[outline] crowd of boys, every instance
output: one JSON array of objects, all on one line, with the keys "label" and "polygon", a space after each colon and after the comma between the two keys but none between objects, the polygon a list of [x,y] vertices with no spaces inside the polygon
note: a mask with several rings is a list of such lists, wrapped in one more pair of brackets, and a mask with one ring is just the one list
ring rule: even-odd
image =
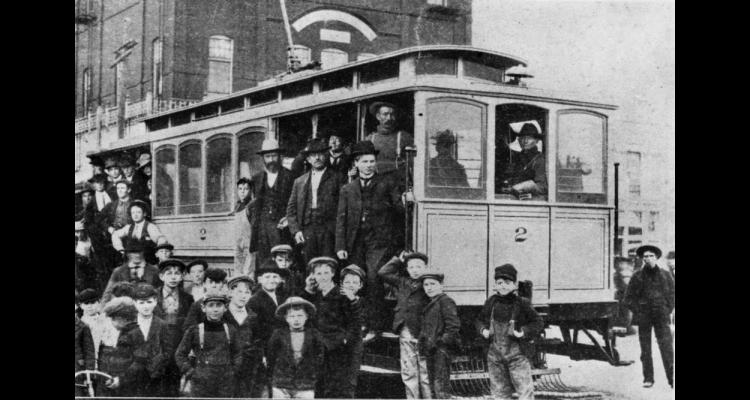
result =
[{"label": "crowd of boys", "polygon": [[[234,277],[200,259],[187,264],[173,257],[174,249],[147,215],[150,192],[132,182],[148,182],[148,178],[134,178],[134,173],[118,174],[115,168],[128,166],[105,162],[106,175],[94,175],[92,190],[82,193],[83,210],[76,213],[76,371],[96,369],[110,376],[95,382],[97,396],[117,396],[283,398],[356,398],[358,378],[365,343],[385,337],[390,314],[385,301],[387,284],[396,301],[390,335],[399,340],[402,378],[407,398],[450,398],[449,364],[460,347],[457,304],[443,292],[444,274],[431,268],[426,253],[398,251],[404,211],[412,198],[400,183],[402,146],[410,145],[411,136],[395,130],[393,104],[378,102],[370,109],[380,124],[369,140],[354,143],[350,156],[343,157],[339,138],[310,141],[302,153],[308,166],[295,174],[280,165],[279,143],[268,138],[262,145],[264,172],[238,181],[239,200],[232,214],[241,220],[245,237],[238,241]],[[532,369],[524,347],[543,330],[544,323],[525,298],[517,296],[517,269],[508,264],[495,268],[495,294],[488,299],[477,322],[477,332],[488,341],[488,364],[493,395],[498,398],[533,399]],[[388,171],[378,170],[379,153],[388,154]],[[79,244],[89,242],[90,252],[82,255]],[[76,386],[77,395],[83,395],[86,389]],[[398,134],[399,140],[391,140],[388,134]]]}]

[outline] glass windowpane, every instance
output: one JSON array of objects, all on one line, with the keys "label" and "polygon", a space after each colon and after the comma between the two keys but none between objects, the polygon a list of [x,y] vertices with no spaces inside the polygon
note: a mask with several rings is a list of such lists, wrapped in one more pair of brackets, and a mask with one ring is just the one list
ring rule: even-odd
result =
[{"label": "glass windowpane", "polygon": [[202,171],[201,164],[201,148],[199,143],[191,143],[180,147],[179,152],[179,214],[196,214],[201,212],[201,208],[200,199]]},{"label": "glass windowpane", "polygon": [[[557,181],[557,191],[560,197],[559,201],[590,202],[601,203],[605,201],[605,193],[604,126],[604,118],[586,113],[560,113],[558,123]],[[570,197],[565,194],[577,194],[600,195],[596,197]]]},{"label": "glass windowpane", "polygon": [[155,155],[155,205],[154,216],[166,215],[170,215],[174,214],[174,190],[177,172],[176,173],[175,152],[173,148],[164,148],[157,151]]},{"label": "glass windowpane", "polygon": [[234,180],[231,172],[231,158],[232,146],[231,139],[227,138],[218,138],[207,142],[206,150],[207,154],[206,183],[206,213],[229,211],[231,206],[232,201]]}]

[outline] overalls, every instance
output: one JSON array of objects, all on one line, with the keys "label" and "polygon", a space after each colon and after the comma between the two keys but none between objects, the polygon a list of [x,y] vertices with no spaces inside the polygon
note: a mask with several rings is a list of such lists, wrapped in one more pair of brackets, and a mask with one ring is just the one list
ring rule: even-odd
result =
[{"label": "overalls", "polygon": [[[511,325],[510,321],[506,322],[499,322],[494,317],[494,305],[490,317],[490,336],[491,340],[487,358],[492,395],[497,399],[511,399],[514,392],[518,393],[518,400],[533,400],[533,382],[531,374],[531,365],[528,359],[523,353],[519,339],[515,338],[510,331]],[[511,318],[514,318],[516,307],[514,303]]]}]

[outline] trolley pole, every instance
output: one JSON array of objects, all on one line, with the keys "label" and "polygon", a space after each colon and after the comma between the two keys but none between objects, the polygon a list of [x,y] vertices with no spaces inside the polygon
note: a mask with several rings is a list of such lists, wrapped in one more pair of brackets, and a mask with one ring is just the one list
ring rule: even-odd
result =
[{"label": "trolley pole", "polygon": [[[614,212],[614,243],[616,252],[617,254],[617,247],[619,240],[619,169],[620,163],[616,162],[614,165],[614,205],[615,209]],[[619,252],[622,253],[622,246],[620,246]],[[621,255],[620,253],[615,255]]]}]

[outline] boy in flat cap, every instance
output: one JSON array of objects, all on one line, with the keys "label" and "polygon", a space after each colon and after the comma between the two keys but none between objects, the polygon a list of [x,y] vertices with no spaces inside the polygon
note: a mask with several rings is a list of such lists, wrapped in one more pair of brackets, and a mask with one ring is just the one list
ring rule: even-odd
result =
[{"label": "boy in flat cap", "polygon": [[523,400],[533,399],[533,385],[530,361],[525,354],[529,339],[539,334],[545,328],[541,318],[532,307],[530,301],[517,295],[517,271],[512,264],[505,264],[496,268],[494,273],[496,294],[487,299],[481,311],[477,325],[480,334],[491,341],[488,351],[488,365],[492,395],[499,399],[511,399],[514,392],[518,394],[518,399]]},{"label": "boy in flat cap", "polygon": [[137,321],[140,333],[138,344],[135,349],[135,353],[147,360],[146,368],[141,372],[136,380],[137,396],[160,396],[164,387],[162,380],[169,360],[174,353],[174,343],[170,342],[168,327],[162,319],[154,315],[154,310],[157,304],[157,291],[152,285],[141,283],[135,286],[134,298],[135,306],[138,312]]},{"label": "boy in flat cap", "polygon": [[[285,326],[284,322],[276,317],[276,310],[287,298],[287,292],[279,290],[282,271],[273,260],[268,260],[255,271],[259,286],[248,302],[248,306],[257,316],[256,342],[261,352],[267,348],[267,344],[274,330]],[[266,368],[260,363],[257,373],[253,397],[268,397],[269,393],[268,380],[268,374]]]},{"label": "boy in flat cap", "polygon": [[[156,308],[154,314],[160,318],[166,323],[170,345],[169,349],[176,349],[177,345],[185,331],[185,320],[193,302],[192,296],[186,293],[180,286],[186,265],[177,259],[170,259],[159,263],[159,278],[162,284],[158,291]],[[166,367],[164,382],[165,396],[178,396],[180,376],[177,366],[173,361],[170,353],[170,361]]]},{"label": "boy in flat cap", "polygon": [[643,387],[650,388],[654,383],[653,363],[651,351],[651,331],[654,330],[661,355],[668,383],[673,388],[674,353],[671,330],[669,326],[670,316],[675,306],[675,284],[671,273],[657,265],[657,260],[661,257],[662,253],[658,247],[649,245],[639,247],[636,251],[637,255],[643,260],[643,267],[634,273],[630,281],[625,294],[624,303],[634,314],[634,320],[638,326],[644,382]]},{"label": "boy in flat cap", "polygon": [[139,337],[140,333],[137,321],[137,311],[133,299],[126,297],[115,297],[104,306],[104,312],[111,320],[115,330],[113,335],[106,338],[100,347],[98,364],[99,370],[112,376],[112,379],[105,381],[103,385],[98,386],[98,396],[113,397],[131,397],[137,395],[137,388],[135,384],[139,375],[145,368],[147,360],[135,351],[140,341]]},{"label": "boy in flat cap", "polygon": [[[366,278],[366,274],[364,270],[357,265],[351,264],[341,270],[340,274],[341,284],[341,292],[353,303],[354,307],[363,308],[362,299],[359,295],[359,292],[362,288]],[[359,372],[362,361],[364,343],[362,339],[367,330],[367,325],[362,319],[360,327],[360,335],[352,337],[351,350],[351,359],[348,380],[340,384],[346,385],[345,393],[351,398],[355,398]]]},{"label": "boy in flat cap", "polygon": [[[397,300],[396,313],[393,320],[393,330],[399,337],[401,368],[401,377],[405,387],[407,399],[426,398],[431,398],[431,388],[429,383],[427,361],[426,357],[419,352],[418,341],[422,327],[422,312],[429,299],[422,287],[422,283],[418,278],[426,271],[428,258],[425,254],[418,252],[407,253],[403,251],[398,257],[394,257],[378,271],[378,275],[386,282],[395,287],[395,295]],[[403,276],[404,265],[408,276]]]},{"label": "boy in flat cap", "polygon": [[419,352],[427,357],[428,374],[433,397],[437,399],[450,399],[450,368],[451,356],[458,347],[460,324],[455,301],[443,292],[444,274],[429,271],[418,277],[429,300],[422,313],[422,327],[419,337]]},{"label": "boy in flat cap", "polygon": [[279,273],[281,280],[278,291],[283,293],[287,296],[291,296],[298,295],[303,290],[305,277],[304,272],[295,262],[293,248],[287,244],[275,245],[271,250],[271,257],[275,264],[280,269]]},{"label": "boy in flat cap", "polygon": [[260,354],[256,346],[255,332],[258,328],[258,315],[247,306],[252,294],[251,289],[254,285],[253,279],[245,275],[239,275],[229,280],[227,284],[229,291],[227,312],[223,314],[223,321],[235,328],[238,340],[242,342],[243,356],[242,364],[237,367],[237,373],[235,380],[234,397],[246,398],[254,397],[252,392],[257,366],[260,361]]},{"label": "boy in flat cap", "polygon": [[341,383],[349,382],[351,372],[349,367],[354,348],[359,339],[363,322],[361,303],[357,301],[351,301],[333,281],[339,263],[335,259],[328,257],[317,257],[309,261],[309,269],[311,273],[306,280],[306,284],[302,297],[314,304],[317,310],[315,321],[316,327],[321,333],[326,348],[321,379],[318,384],[318,396],[326,398],[342,398],[351,397],[349,386]]},{"label": "boy in flat cap", "polygon": [[308,326],[307,321],[315,317],[316,309],[313,304],[299,297],[291,297],[278,307],[276,314],[277,318],[286,321],[286,326],[275,330],[269,341],[267,348],[268,367],[271,373],[272,391],[272,398],[297,398],[310,399],[315,398],[316,383],[322,374],[325,346],[321,335],[315,328]]},{"label": "boy in flat cap", "polygon": [[155,248],[155,255],[159,263],[160,262],[173,257],[174,246],[166,241],[161,242],[163,243],[158,244]]},{"label": "boy in flat cap", "polygon": [[[178,347],[175,357],[179,369],[186,379],[192,381],[192,388],[191,397],[220,397],[225,398],[234,396],[234,384],[238,369],[242,365],[243,349],[243,342],[239,338],[235,328],[222,320],[226,311],[227,299],[223,292],[211,292],[205,295],[202,307],[205,317],[199,324],[189,327],[186,331]],[[189,356],[191,350],[195,356],[195,367],[191,362]]]},{"label": "boy in flat cap", "polygon": [[313,139],[303,151],[311,168],[309,172],[303,174],[294,181],[286,212],[290,232],[293,236],[296,244],[304,246],[302,251],[305,263],[318,256],[335,256],[334,247],[337,210],[340,189],[344,182],[341,175],[327,166],[327,153],[330,148],[324,139]]},{"label": "boy in flat cap", "polygon": [[132,283],[144,282],[156,287],[159,283],[159,269],[155,266],[147,263],[145,259],[143,245],[139,242],[132,240],[125,249],[125,256],[127,260],[125,264],[115,268],[111,275],[105,290],[103,296],[105,302],[110,299],[112,287],[115,283],[122,282],[134,282]]}]

